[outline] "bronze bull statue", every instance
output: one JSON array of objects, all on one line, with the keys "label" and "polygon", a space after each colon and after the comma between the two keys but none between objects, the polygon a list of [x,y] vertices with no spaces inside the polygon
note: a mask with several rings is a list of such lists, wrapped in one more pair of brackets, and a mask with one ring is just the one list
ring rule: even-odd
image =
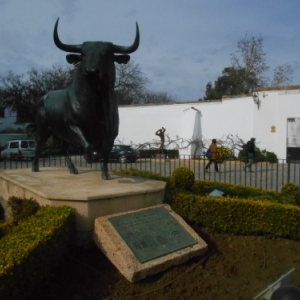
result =
[{"label": "bronze bull statue", "polygon": [[39,100],[37,108],[36,119],[36,154],[32,166],[32,172],[39,172],[39,157],[43,147],[48,139],[52,134],[63,142],[63,147],[66,157],[67,165],[71,174],[78,174],[78,171],[71,160],[68,150],[69,145],[83,149],[85,154],[85,158],[88,163],[92,163],[93,159],[93,150],[101,153],[103,159],[101,168],[102,172],[102,178],[106,180],[110,179],[108,168],[108,161],[114,141],[118,134],[119,122],[119,118],[117,101],[114,95],[115,75],[115,67],[114,63],[125,64],[131,59],[128,54],[132,53],[138,49],[140,40],[138,24],[136,22],[136,32],[135,39],[132,45],[128,46],[119,46],[109,42],[96,41],[94,42],[89,41],[76,45],[70,45],[62,43],[59,38],[57,30],[59,18],[55,24],[53,36],[55,45],[61,50],[73,53],[66,56],[68,63],[76,65],[75,75],[71,85],[63,90],[51,90]]}]

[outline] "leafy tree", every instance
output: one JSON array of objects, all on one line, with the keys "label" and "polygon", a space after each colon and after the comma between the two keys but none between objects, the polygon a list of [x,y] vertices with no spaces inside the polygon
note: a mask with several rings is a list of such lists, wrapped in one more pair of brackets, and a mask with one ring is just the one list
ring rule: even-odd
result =
[{"label": "leafy tree", "polygon": [[211,81],[210,83],[209,81],[206,86],[206,90],[204,100],[211,100],[220,99],[219,96],[212,85]]},{"label": "leafy tree", "polygon": [[35,69],[31,69],[26,75],[22,74],[15,74],[11,71],[5,76],[0,76],[0,97],[3,106],[17,112],[17,122],[33,122],[35,113],[35,107],[39,99],[47,92],[52,89],[60,89],[69,85],[72,79],[72,69],[69,67],[66,68],[54,65],[52,69],[39,71]]},{"label": "leafy tree", "polygon": [[225,95],[234,95],[243,94],[249,92],[245,88],[244,83],[245,69],[241,68],[237,69],[233,67],[228,67],[223,69],[222,74],[215,82],[214,86],[213,88],[211,82],[208,83],[206,87],[206,95],[203,100],[208,100],[221,99]]},{"label": "leafy tree", "polygon": [[148,81],[146,77],[143,73],[141,68],[139,64],[134,63],[134,61],[129,61],[128,64],[116,64],[116,77],[115,90],[118,101],[118,104],[125,105],[143,103],[143,98],[145,94]]},{"label": "leafy tree", "polygon": [[238,69],[242,68],[245,70],[244,75],[244,86],[246,91],[252,92],[255,88],[259,86],[264,86],[268,84],[268,80],[265,76],[266,71],[270,69],[266,62],[266,54],[263,50],[263,39],[260,35],[258,38],[253,37],[253,36],[249,38],[247,34],[246,36],[238,41],[237,45],[237,49],[236,53],[231,54],[231,58],[232,66]]},{"label": "leafy tree", "polygon": [[292,66],[286,63],[276,67],[274,70],[274,74],[272,84],[272,86],[288,85],[293,79],[293,71]]},{"label": "leafy tree", "polygon": [[144,95],[142,101],[143,104],[156,104],[167,103],[171,103],[176,101],[173,97],[167,94],[167,92],[163,92],[147,91]]},{"label": "leafy tree", "polygon": [[0,85],[1,83],[0,93],[1,101],[2,101],[1,105],[8,108],[12,111],[17,111],[17,122],[24,122],[28,120],[20,116],[19,112],[23,111],[25,116],[25,114],[32,116],[33,112],[28,106],[28,99],[30,99],[30,88],[29,83],[24,80],[24,74],[18,75],[11,72],[10,71],[6,77],[0,77]]},{"label": "leafy tree", "polygon": [[[269,78],[267,78],[266,73],[270,68],[266,61],[266,54],[263,50],[263,39],[260,35],[258,38],[254,37],[250,37],[246,36],[238,41],[236,53],[231,54],[231,66],[223,69],[222,74],[215,82],[214,87],[210,81],[206,87],[206,95],[205,100],[220,99],[225,95],[230,95],[245,94],[253,92],[254,89],[258,87],[271,85]],[[293,78],[293,71],[292,66],[286,63],[276,67],[274,71],[273,79],[271,83],[272,86],[276,86],[289,84]]]}]

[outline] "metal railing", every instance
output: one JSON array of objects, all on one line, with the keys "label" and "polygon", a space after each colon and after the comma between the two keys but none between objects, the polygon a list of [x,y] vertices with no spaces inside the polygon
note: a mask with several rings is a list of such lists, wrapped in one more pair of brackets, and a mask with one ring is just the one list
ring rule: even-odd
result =
[{"label": "metal railing", "polygon": [[[245,163],[237,160],[228,160],[219,164],[219,169],[220,173],[215,173],[213,163],[208,173],[205,172],[205,167],[209,160],[203,156],[199,157],[193,157],[186,155],[179,158],[139,158],[136,162],[123,164],[116,162],[109,162],[109,170],[116,170],[132,168],[140,170],[145,170],[160,174],[164,176],[170,176],[175,169],[180,166],[184,166],[189,168],[194,172],[196,180],[204,180],[217,181],[248,186],[259,187],[257,188],[279,191],[284,183],[292,183],[300,185],[300,161],[288,161],[284,159],[279,159],[276,163],[260,162],[254,163],[252,167],[253,173],[243,170]],[[48,157],[40,159],[40,168],[47,167],[66,167],[65,158],[61,156]],[[5,160],[0,163],[0,170],[20,168],[31,168],[32,161],[19,161]],[[98,162],[91,164],[87,164],[81,155],[72,156],[72,160],[77,167],[91,168],[100,171],[102,163]]]}]

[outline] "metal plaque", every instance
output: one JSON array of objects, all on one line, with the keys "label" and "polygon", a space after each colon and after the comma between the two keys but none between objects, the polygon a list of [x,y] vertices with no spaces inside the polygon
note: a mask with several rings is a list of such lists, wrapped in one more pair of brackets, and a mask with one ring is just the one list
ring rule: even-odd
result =
[{"label": "metal plaque", "polygon": [[143,211],[136,212],[109,218],[109,220],[116,230],[136,256],[140,263],[143,263],[176,251],[192,245],[197,244],[197,242],[174,217],[170,214],[166,208],[162,207],[150,209]]}]

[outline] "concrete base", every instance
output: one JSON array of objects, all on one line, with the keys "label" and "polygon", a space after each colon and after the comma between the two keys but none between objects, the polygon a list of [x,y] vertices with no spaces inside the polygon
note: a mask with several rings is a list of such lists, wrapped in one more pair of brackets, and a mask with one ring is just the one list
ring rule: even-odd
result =
[{"label": "concrete base", "polygon": [[[207,250],[207,245],[193,230],[182,218],[171,210],[170,205],[163,205],[168,211],[198,243],[168,254],[151,260],[144,263],[140,263],[134,254],[122,238],[108,219],[112,217],[127,214],[125,213],[118,214],[97,218],[95,221],[95,230],[93,238],[95,243],[123,275],[129,282],[135,282],[154,274],[161,272],[171,267],[185,262],[194,257],[205,254]],[[147,208],[138,211],[147,210],[152,208]]]},{"label": "concrete base", "polygon": [[47,205],[58,206],[67,205],[76,208],[77,212],[76,217],[76,230],[77,234],[75,242],[78,245],[88,245],[92,240],[92,235],[94,228],[94,221],[97,217],[135,210],[164,203],[163,202],[164,192],[166,183],[164,182],[135,177],[112,175],[112,180],[102,180],[100,171],[94,170],[87,168],[78,168],[79,174],[75,175],[70,174],[67,168],[51,167],[40,168],[40,172],[33,172],[29,169],[21,169],[5,170],[0,172],[0,201],[6,211],[7,207],[7,201],[10,196],[15,196],[23,198],[33,198],[41,205]]}]

